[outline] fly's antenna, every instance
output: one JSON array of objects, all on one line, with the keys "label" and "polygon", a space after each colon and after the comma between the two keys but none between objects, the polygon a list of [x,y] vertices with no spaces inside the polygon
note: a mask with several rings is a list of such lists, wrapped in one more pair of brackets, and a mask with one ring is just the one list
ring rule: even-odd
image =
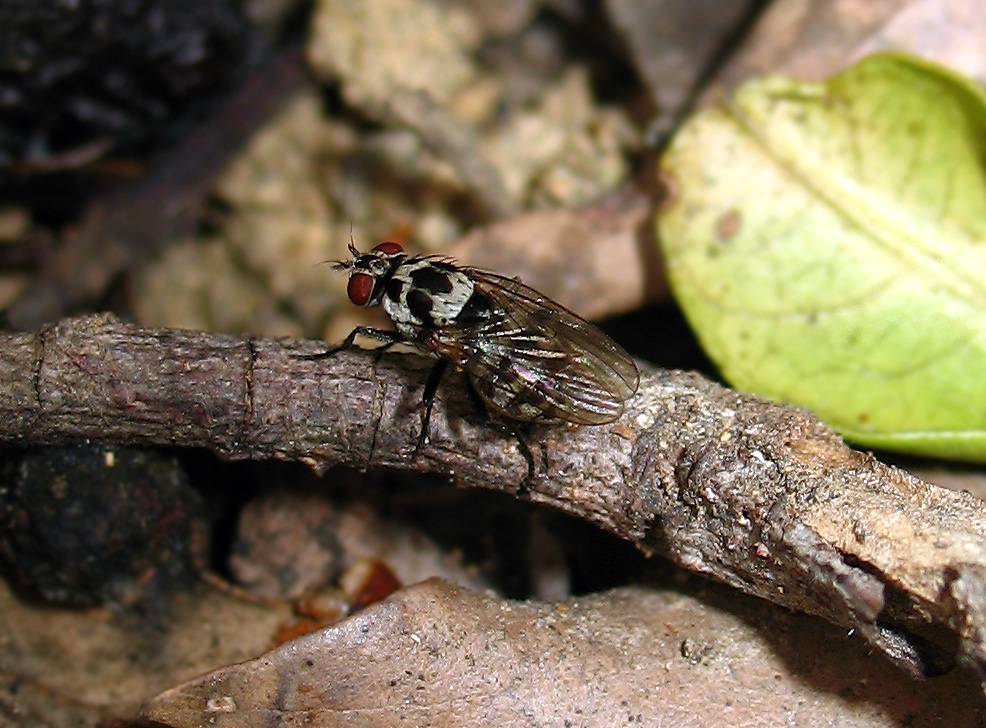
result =
[{"label": "fly's antenna", "polygon": [[354,234],[354,227],[351,219],[350,226],[350,241],[348,247],[349,251],[354,260],[360,256],[360,252],[358,250],[355,245]]},{"label": "fly's antenna", "polygon": [[324,261],[318,265],[325,263],[329,263],[334,270],[346,270],[352,268],[354,262],[361,255],[360,251],[356,248],[354,240],[354,230],[353,223],[351,220],[350,225],[350,240],[348,246],[348,250],[351,256],[351,260],[341,261]]}]

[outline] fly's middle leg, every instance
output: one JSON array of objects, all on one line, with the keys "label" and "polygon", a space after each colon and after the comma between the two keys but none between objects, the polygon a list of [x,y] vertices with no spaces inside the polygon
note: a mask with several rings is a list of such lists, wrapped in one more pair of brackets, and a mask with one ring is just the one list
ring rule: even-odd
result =
[{"label": "fly's middle leg", "polygon": [[422,396],[422,401],[424,405],[424,411],[421,428],[415,448],[412,454],[412,460],[416,459],[427,438],[434,401],[438,387],[449,363],[446,359],[439,359],[433,367],[426,382]]}]

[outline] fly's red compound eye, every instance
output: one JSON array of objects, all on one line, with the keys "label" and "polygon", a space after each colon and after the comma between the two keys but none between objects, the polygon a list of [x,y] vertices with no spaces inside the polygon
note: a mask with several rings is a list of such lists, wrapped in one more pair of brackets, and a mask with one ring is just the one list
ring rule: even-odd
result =
[{"label": "fly's red compound eye", "polygon": [[350,276],[347,288],[347,294],[352,303],[361,307],[366,305],[370,299],[374,286],[374,279],[369,274],[357,272]]},{"label": "fly's red compound eye", "polygon": [[389,242],[383,242],[377,245],[373,249],[373,251],[381,253],[385,255],[393,255],[403,253],[403,248],[399,243],[387,241]]}]

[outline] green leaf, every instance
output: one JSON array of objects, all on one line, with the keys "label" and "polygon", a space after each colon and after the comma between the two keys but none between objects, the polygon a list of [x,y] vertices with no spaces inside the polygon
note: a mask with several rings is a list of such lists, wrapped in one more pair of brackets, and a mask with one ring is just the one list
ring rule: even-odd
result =
[{"label": "green leaf", "polygon": [[658,230],[675,294],[708,353],[735,387],[808,407],[858,444],[986,462],[986,94],[977,85],[941,67],[908,56],[876,55],[824,83],[800,83],[779,78],[756,79],[739,89],[732,100],[699,114],[682,129],[662,159],[662,173],[670,182],[673,195],[658,217]]}]

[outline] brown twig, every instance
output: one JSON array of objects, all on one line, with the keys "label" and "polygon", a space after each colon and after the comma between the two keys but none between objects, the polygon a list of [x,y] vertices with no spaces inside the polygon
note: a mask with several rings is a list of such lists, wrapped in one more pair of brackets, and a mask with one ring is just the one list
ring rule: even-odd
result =
[{"label": "brown twig", "polygon": [[[587,519],[639,545],[750,593],[856,630],[875,647],[917,676],[945,670],[958,655],[986,674],[986,505],[972,496],[931,486],[845,446],[838,436],[806,412],[736,393],[691,374],[642,367],[642,387],[619,422],[600,427],[535,427],[529,435],[541,462],[529,496]],[[321,470],[341,462],[368,469],[389,468],[446,474],[463,485],[515,491],[527,469],[514,441],[473,417],[461,389],[451,379],[440,390],[432,419],[431,440],[417,461],[408,460],[420,426],[420,392],[431,362],[416,356],[347,352],[316,362],[295,356],[317,352],[320,345],[132,327],[108,317],[70,319],[39,333],[0,336],[0,437],[10,445],[47,445],[85,438],[134,444],[206,447],[228,458],[299,459]]]}]

